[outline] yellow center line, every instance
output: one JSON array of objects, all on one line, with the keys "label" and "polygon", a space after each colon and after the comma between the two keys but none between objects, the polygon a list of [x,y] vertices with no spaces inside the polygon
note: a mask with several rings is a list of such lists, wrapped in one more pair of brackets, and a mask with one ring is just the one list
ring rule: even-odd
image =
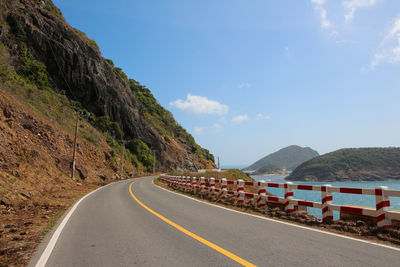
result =
[{"label": "yellow center line", "polygon": [[151,209],[144,204],[134,195],[132,191],[132,187],[135,181],[131,183],[129,187],[129,191],[133,199],[148,211],[162,220],[189,236],[206,245],[222,254],[235,261],[244,266],[257,266],[245,260],[226,250],[211,242],[210,242],[203,238],[189,231],[177,224],[168,219],[156,212]]}]

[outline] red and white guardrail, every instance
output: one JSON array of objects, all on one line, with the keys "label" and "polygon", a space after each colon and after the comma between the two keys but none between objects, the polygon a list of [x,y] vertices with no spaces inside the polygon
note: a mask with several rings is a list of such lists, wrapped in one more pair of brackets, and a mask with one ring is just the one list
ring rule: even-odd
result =
[{"label": "red and white guardrail", "polygon": [[[185,176],[175,176],[163,175],[159,177],[170,185],[174,185],[185,191],[194,191],[203,194],[210,194],[222,199],[226,199],[230,195],[235,196],[239,205],[243,204],[246,199],[253,199],[253,203],[258,207],[263,207],[268,202],[279,203],[284,205],[285,211],[289,214],[295,210],[295,206],[312,207],[322,209],[322,218],[324,222],[333,220],[333,210],[342,212],[375,217],[377,222],[378,227],[391,227],[393,220],[400,220],[400,212],[396,212],[390,211],[390,201],[389,197],[400,197],[400,190],[389,190],[388,187],[381,186],[374,189],[351,188],[343,187],[333,187],[330,185],[300,185],[289,182],[283,183],[270,183],[263,181],[256,182],[239,180],[235,181],[231,180],[199,177],[201,178]],[[346,205],[337,205],[333,204],[333,197],[332,193],[341,193],[367,195],[374,195],[376,200],[376,209],[357,207]],[[321,202],[314,202],[297,199],[294,199],[293,190],[298,190],[321,191]],[[284,189],[284,198],[275,196],[266,195],[266,187],[279,188]],[[254,186],[258,193],[250,193],[244,191],[245,186]],[[228,189],[228,185],[236,185],[236,191]],[[221,187],[217,188],[215,183],[219,183]]]}]

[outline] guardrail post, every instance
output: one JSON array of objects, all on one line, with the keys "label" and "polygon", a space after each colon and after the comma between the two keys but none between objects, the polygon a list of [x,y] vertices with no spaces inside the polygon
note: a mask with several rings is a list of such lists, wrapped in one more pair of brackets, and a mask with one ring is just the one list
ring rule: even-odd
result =
[{"label": "guardrail post", "polygon": [[213,178],[210,178],[210,191],[211,195],[214,195],[215,193],[215,178],[211,177]]},{"label": "guardrail post", "polygon": [[258,192],[257,207],[262,207],[266,205],[266,191],[265,187],[262,186],[263,182],[264,184],[265,182],[266,181],[262,180],[258,182],[257,181],[258,188]]},{"label": "guardrail post", "polygon": [[191,181],[192,191],[195,192],[196,192],[196,186],[197,184],[196,177],[191,177]]},{"label": "guardrail post", "polygon": [[181,187],[182,191],[185,191],[186,187],[186,177],[185,176],[181,176]]},{"label": "guardrail post", "polygon": [[227,197],[227,191],[228,193],[227,186],[227,180],[226,178],[222,178],[221,181],[221,189],[220,198],[222,199],[226,199]]},{"label": "guardrail post", "polygon": [[191,187],[191,180],[189,176],[186,176],[185,180],[186,180],[185,188],[186,186],[186,191],[190,191]]},{"label": "guardrail post", "polygon": [[180,190],[182,187],[182,177],[181,176],[177,176],[178,183],[177,186]]},{"label": "guardrail post", "polygon": [[294,205],[290,203],[290,200],[293,199],[293,190],[291,186],[294,183],[290,182],[286,182],[284,185],[285,199],[285,209],[286,213],[290,214],[291,213],[294,211]]},{"label": "guardrail post", "polygon": [[333,221],[333,212],[331,208],[328,206],[333,203],[333,198],[331,190],[330,191],[331,185],[327,184],[328,185],[321,186],[321,190],[322,210],[322,218],[323,222]]},{"label": "guardrail post", "polygon": [[388,188],[387,186],[380,186],[375,189],[376,207],[376,216],[377,226],[380,227],[387,228],[391,228],[392,224],[392,222],[387,213],[389,211],[390,207],[390,201],[389,197],[385,195],[385,190],[389,189]]},{"label": "guardrail post", "polygon": [[200,180],[200,192],[203,193],[204,193],[205,189],[205,177],[201,177]]},{"label": "guardrail post", "polygon": [[243,204],[244,202],[245,197],[244,186],[244,181],[241,179],[240,178],[237,182],[237,196],[238,198],[237,203],[239,204]]}]

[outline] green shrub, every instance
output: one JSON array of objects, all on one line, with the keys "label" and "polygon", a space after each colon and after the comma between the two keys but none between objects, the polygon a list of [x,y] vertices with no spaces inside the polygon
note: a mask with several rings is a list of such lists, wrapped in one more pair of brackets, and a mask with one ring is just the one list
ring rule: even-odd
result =
[{"label": "green shrub", "polygon": [[113,68],[116,73],[124,80],[126,81],[124,82],[128,82],[128,76],[123,72],[121,68],[117,67],[115,67]]},{"label": "green shrub", "polygon": [[99,52],[100,52],[100,48],[95,40],[89,38],[88,41],[89,45],[95,50]]},{"label": "green shrub", "polygon": [[95,127],[99,130],[104,133],[108,133],[110,137],[111,137],[119,141],[122,140],[124,134],[120,127],[118,123],[110,121],[108,116],[100,116],[102,117],[98,117],[92,122]]},{"label": "green shrub", "polygon": [[87,133],[83,133],[82,135],[84,139],[91,143],[97,147],[98,147],[98,145],[96,141],[96,139],[95,141],[91,135],[90,137]]},{"label": "green shrub", "polygon": [[137,155],[139,161],[146,167],[150,170],[155,162],[155,160],[147,144],[142,141],[138,139],[132,139],[127,143],[127,147],[133,154]]},{"label": "green shrub", "polygon": [[113,67],[114,67],[114,63],[113,60],[109,59],[106,59],[105,57],[105,61]]},{"label": "green shrub", "polygon": [[73,29],[78,35],[83,40],[87,42],[89,46],[93,48],[95,50],[99,52],[100,52],[100,49],[97,43],[94,39],[90,39],[85,32],[82,31],[78,29],[74,28]]},{"label": "green shrub", "polygon": [[36,3],[40,5],[43,3],[44,3],[44,9],[48,11],[50,13],[56,16],[56,17],[64,19],[63,18],[62,13],[59,8],[57,8],[51,0],[36,0]]},{"label": "green shrub", "polygon": [[16,70],[19,75],[23,77],[28,83],[36,85],[39,89],[43,89],[52,90],[52,84],[51,80],[48,75],[46,65],[42,62],[36,59],[27,47],[22,45],[21,44],[19,54],[19,62],[18,66]]}]

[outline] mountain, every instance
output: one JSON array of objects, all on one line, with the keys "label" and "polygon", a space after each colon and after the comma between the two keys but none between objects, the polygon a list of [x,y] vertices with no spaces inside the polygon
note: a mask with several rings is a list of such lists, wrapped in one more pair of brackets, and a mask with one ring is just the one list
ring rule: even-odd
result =
[{"label": "mountain", "polygon": [[[173,171],[179,169],[190,171],[198,169],[216,168],[213,155],[197,144],[192,136],[176,122],[171,113],[160,105],[147,87],[127,76],[121,69],[115,66],[112,60],[103,58],[97,44],[82,32],[69,26],[58,8],[49,0],[0,0],[0,212],[1,216],[0,233],[0,265],[11,266],[26,266],[41,240],[67,209],[82,196],[100,186],[121,178],[142,176],[153,172],[153,167],[158,172]],[[78,130],[76,150],[76,171],[74,180],[70,177],[74,147],[75,124]]]},{"label": "mountain", "polygon": [[400,148],[390,147],[386,148],[351,148],[341,149],[312,159],[302,164],[293,171],[286,179],[294,181],[361,181],[365,180],[368,181],[379,180],[400,179]]},{"label": "mountain", "polygon": [[285,148],[283,148],[278,151],[268,155],[257,161],[243,170],[250,171],[256,171],[261,168],[267,166],[271,166],[275,168],[278,167],[288,170],[292,170],[302,163],[310,159],[319,155],[318,152],[308,147],[301,147],[296,145],[292,145]]},{"label": "mountain", "polygon": [[[148,88],[137,81],[129,78],[121,69],[115,66],[112,60],[103,58],[96,42],[87,37],[85,33],[68,25],[58,8],[49,0],[0,0],[0,35],[2,59],[2,69],[3,83],[8,84],[24,83],[34,88],[33,90],[49,91],[49,94],[65,95],[80,111],[91,114],[90,120],[94,126],[102,132],[108,134],[120,143],[124,141],[131,144],[127,146],[140,162],[151,168],[154,154],[158,169],[166,170],[180,168],[192,170],[199,168],[215,167],[213,156],[206,150],[197,145],[193,137],[182,127],[176,122],[171,113],[162,107],[153,96]],[[145,151],[147,155],[141,156],[139,150]]]}]

